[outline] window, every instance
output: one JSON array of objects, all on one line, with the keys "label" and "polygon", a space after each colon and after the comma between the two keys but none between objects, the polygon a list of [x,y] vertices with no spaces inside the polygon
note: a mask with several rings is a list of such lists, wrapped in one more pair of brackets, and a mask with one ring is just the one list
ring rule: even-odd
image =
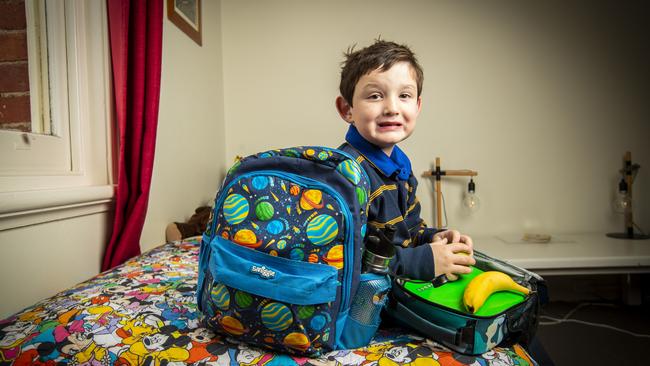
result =
[{"label": "window", "polygon": [[[28,55],[30,109],[32,118],[30,132],[0,130],[0,219],[34,211],[51,211],[58,207],[66,207],[99,201],[105,202],[112,197],[111,176],[111,136],[109,108],[110,95],[109,58],[105,1],[66,0],[62,1],[25,0]],[[8,226],[0,224],[0,230]]]}]

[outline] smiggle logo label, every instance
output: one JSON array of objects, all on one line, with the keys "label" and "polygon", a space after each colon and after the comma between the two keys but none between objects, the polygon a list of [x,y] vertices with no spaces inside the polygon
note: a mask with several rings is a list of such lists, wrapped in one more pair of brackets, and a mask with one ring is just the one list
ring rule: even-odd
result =
[{"label": "smiggle logo label", "polygon": [[250,269],[250,272],[259,275],[261,278],[266,279],[271,279],[275,277],[276,273],[276,272],[264,266],[257,266],[253,265]]}]

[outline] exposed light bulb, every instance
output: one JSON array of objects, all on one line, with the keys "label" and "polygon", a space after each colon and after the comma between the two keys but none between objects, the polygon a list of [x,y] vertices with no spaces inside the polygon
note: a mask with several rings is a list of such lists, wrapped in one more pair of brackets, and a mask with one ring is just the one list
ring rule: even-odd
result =
[{"label": "exposed light bulb", "polygon": [[618,213],[624,213],[629,209],[631,205],[631,201],[628,193],[628,189],[627,184],[623,177],[619,183],[618,191],[615,198],[613,202],[613,209]]},{"label": "exposed light bulb", "polygon": [[465,194],[463,201],[463,205],[466,211],[470,214],[475,213],[480,207],[480,198],[476,195],[475,184],[472,178],[468,185],[468,190]]}]

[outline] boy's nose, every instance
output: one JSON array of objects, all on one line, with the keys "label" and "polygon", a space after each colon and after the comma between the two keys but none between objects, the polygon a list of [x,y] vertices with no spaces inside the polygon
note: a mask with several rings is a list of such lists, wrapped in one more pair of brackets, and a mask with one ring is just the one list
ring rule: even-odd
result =
[{"label": "boy's nose", "polygon": [[387,115],[394,115],[398,114],[398,110],[396,101],[392,98],[386,98],[384,106],[384,114]]}]

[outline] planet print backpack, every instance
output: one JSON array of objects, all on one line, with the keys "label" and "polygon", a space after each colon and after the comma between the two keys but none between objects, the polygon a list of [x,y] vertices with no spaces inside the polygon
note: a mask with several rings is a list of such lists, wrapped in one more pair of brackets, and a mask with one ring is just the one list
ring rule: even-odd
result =
[{"label": "planet print backpack", "polygon": [[[259,153],[239,160],[229,171],[216,197],[211,219],[202,239],[199,261],[197,300],[206,326],[236,340],[292,354],[318,355],[325,351],[363,346],[369,342],[379,324],[365,324],[349,314],[361,280],[372,280],[360,274],[363,245],[366,230],[369,181],[365,172],[353,158],[343,151],[321,147],[296,147]],[[378,289],[387,293],[388,288]]]}]

